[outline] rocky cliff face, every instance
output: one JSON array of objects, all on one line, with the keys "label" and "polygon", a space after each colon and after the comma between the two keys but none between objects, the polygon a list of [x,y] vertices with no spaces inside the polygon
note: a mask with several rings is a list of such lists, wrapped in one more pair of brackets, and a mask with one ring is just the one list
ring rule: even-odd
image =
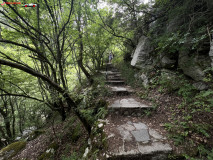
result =
[{"label": "rocky cliff face", "polygon": [[[201,61],[200,57],[198,58],[195,57],[195,54],[191,54],[190,51],[190,47],[186,45],[184,50],[180,50],[178,54],[179,55],[177,59],[176,60],[172,60],[165,54],[152,54],[154,50],[148,37],[142,36],[134,52],[133,57],[131,63],[131,65],[140,69],[143,69],[148,70],[152,68],[154,67],[152,66],[158,66],[158,67],[170,69],[175,65],[176,61],[178,62],[178,67],[182,70],[184,74],[192,78],[193,80],[198,81],[203,81],[203,80],[205,76],[204,70],[205,68],[200,67],[200,65],[208,67],[210,67],[213,66],[213,44],[211,41],[211,47],[209,52],[209,56],[203,56],[205,59],[205,61]],[[210,65],[210,60],[211,62],[211,66]],[[154,63],[154,62],[158,62],[159,63]],[[201,64],[204,63],[206,64]]]},{"label": "rocky cliff face", "polygon": [[180,68],[181,68],[185,75],[189,76],[190,77],[196,81],[202,81],[204,78],[204,73],[202,69],[197,65],[196,60],[194,56],[190,56],[189,52],[190,50],[190,48],[188,44],[186,44],[185,47],[186,49],[179,51],[178,64]]},{"label": "rocky cliff face", "polygon": [[[149,28],[147,33],[148,37],[144,36],[141,37],[137,46],[133,54],[131,65],[138,68],[146,71],[151,69],[154,67],[164,69],[168,69],[172,71],[179,71],[183,73],[188,77],[189,77],[196,82],[203,82],[207,79],[211,79],[212,74],[213,60],[213,42],[209,42],[209,35],[213,33],[212,22],[212,18],[209,14],[212,12],[213,4],[209,1],[203,1],[198,4],[192,4],[188,1],[181,1],[175,0],[171,2],[168,1],[168,4],[173,4],[168,12],[158,18],[153,22],[149,24]],[[164,13],[167,5],[156,5],[151,12],[155,14],[159,14]],[[195,14],[200,15],[198,14],[206,13],[208,10],[209,17],[198,16],[192,21],[190,15]],[[198,10],[198,8],[202,8],[202,10]],[[148,76],[150,74],[144,73]],[[207,35],[207,29],[209,33]]]}]

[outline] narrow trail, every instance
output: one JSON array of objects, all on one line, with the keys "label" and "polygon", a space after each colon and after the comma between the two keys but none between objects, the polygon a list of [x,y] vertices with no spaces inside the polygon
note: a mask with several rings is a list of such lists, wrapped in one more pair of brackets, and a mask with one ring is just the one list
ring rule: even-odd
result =
[{"label": "narrow trail", "polygon": [[109,104],[108,108],[109,110],[109,114],[106,119],[106,124],[104,127],[104,131],[107,137],[108,148],[107,151],[108,159],[124,160],[166,160],[168,155],[172,150],[171,146],[167,143],[167,139],[163,136],[157,131],[151,128],[144,122],[140,118],[147,109],[151,109],[152,107],[150,104],[142,102],[138,97],[134,95],[134,90],[127,86],[121,76],[120,72],[111,65],[113,64],[107,64],[107,71],[101,72],[106,74],[106,84],[111,90],[115,96],[109,100]]}]

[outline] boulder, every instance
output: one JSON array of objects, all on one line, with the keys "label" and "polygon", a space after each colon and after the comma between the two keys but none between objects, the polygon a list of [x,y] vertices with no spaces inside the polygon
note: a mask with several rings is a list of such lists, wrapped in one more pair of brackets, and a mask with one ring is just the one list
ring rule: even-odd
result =
[{"label": "boulder", "polygon": [[175,60],[171,60],[168,56],[164,55],[163,56],[162,55],[160,59],[162,60],[160,60],[161,64],[161,67],[169,69],[172,68],[174,68],[174,66],[176,62]]},{"label": "boulder", "polygon": [[25,139],[29,139],[28,138],[33,131],[36,130],[36,127],[32,126],[33,127],[30,127],[24,130],[21,137]]},{"label": "boulder", "polygon": [[202,81],[204,79],[204,75],[205,75],[202,69],[197,65],[196,60],[194,57],[190,56],[189,55],[190,47],[186,47],[184,50],[180,50],[179,54],[179,58],[178,63],[179,67],[183,70],[184,74],[190,77],[196,81]]},{"label": "boulder", "polygon": [[169,91],[173,91],[179,89],[181,85],[180,80],[180,79],[176,73],[176,72],[171,71],[167,69],[162,69],[161,71],[161,75],[159,81],[161,86],[162,86]]},{"label": "boulder", "polygon": [[136,67],[140,69],[143,69],[148,67],[148,68],[152,66],[153,62],[152,57],[151,59],[151,55],[150,55],[153,50],[153,46],[152,48],[150,41],[148,37],[142,36],[140,39],[135,51],[133,55],[133,58],[131,62],[131,65]]},{"label": "boulder", "polygon": [[204,82],[197,82],[193,84],[193,85],[196,89],[200,91],[205,90],[209,89],[208,88],[208,84],[207,86]]},{"label": "boulder", "polygon": [[149,82],[148,77],[144,74],[143,73],[140,77],[140,78],[142,81],[144,87],[147,87]]}]

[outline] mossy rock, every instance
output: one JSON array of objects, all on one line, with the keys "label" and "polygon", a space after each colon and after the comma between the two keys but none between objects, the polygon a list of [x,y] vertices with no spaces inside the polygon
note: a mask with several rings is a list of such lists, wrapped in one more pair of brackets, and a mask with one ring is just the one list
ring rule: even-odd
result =
[{"label": "mossy rock", "polygon": [[15,142],[11,144],[0,150],[0,159],[3,160],[7,160],[12,158],[13,157],[20,151],[24,148],[25,148],[26,144],[26,142],[24,141],[17,141],[19,142]]},{"label": "mossy rock", "polygon": [[59,147],[59,145],[55,142],[54,142],[50,144],[44,153],[39,156],[38,160],[52,160],[54,157],[55,152]]},{"label": "mossy rock", "polygon": [[42,134],[46,132],[43,130],[36,130],[32,132],[29,136],[27,140],[30,141],[36,138]]},{"label": "mossy rock", "polygon": [[161,71],[161,75],[159,81],[160,85],[164,87],[167,91],[171,92],[177,90],[181,87],[182,84],[181,83],[182,79],[174,72],[169,70],[164,69]]}]

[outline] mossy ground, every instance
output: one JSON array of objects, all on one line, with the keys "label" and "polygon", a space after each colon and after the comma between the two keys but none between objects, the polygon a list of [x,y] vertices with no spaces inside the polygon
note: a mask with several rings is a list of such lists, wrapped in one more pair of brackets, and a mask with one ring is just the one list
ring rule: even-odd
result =
[{"label": "mossy ground", "polygon": [[[15,156],[14,159],[32,159],[45,160],[52,159],[56,160],[67,159],[77,160],[82,158],[86,148],[89,147],[88,142],[89,135],[88,134],[79,120],[73,113],[67,113],[67,119],[62,122],[60,116],[56,113],[46,124],[46,126],[42,129],[34,131],[30,136],[28,140],[29,146],[28,144],[25,148],[26,142],[23,148],[25,147],[24,151],[16,155],[14,154],[10,157]],[[91,126],[94,126],[98,127],[96,123],[98,119],[102,119],[108,113],[106,108],[107,104],[105,99],[109,94],[108,90],[105,87],[104,78],[102,74],[98,74],[98,75],[94,77],[94,85],[85,87],[79,89],[79,93],[76,101],[81,111],[83,116],[90,122]],[[100,129],[95,131],[92,136],[94,140],[96,135],[98,142],[94,144],[95,147],[93,148],[92,153],[89,153],[88,157],[96,157],[103,148],[102,144],[104,137]],[[38,146],[42,146],[42,148],[37,148]],[[31,147],[32,144],[35,147]]]},{"label": "mossy ground", "polygon": [[9,145],[2,149],[1,148],[0,155],[2,155],[4,157],[8,152],[12,151],[12,153],[5,158],[9,159],[12,158],[14,156],[26,146],[26,142],[24,141],[17,141],[19,142],[15,142]]}]

